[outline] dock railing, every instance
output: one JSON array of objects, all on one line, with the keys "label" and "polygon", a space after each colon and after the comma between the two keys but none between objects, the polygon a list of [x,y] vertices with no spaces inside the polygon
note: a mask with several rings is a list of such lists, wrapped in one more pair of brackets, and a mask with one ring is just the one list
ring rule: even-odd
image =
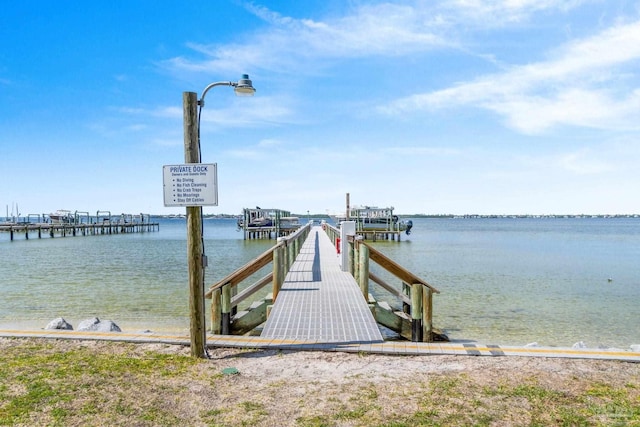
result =
[{"label": "dock railing", "polygon": [[[447,338],[433,329],[433,293],[441,293],[437,289],[403,267],[370,245],[364,242],[362,236],[348,236],[349,260],[349,272],[353,275],[370,307],[377,322],[397,332],[402,336],[415,342],[430,342]],[[385,302],[378,302],[369,293],[369,280],[374,282],[402,302],[403,311],[395,311]],[[373,261],[402,282],[402,290],[398,289],[370,271],[369,261]],[[335,245],[340,237],[340,229],[325,223],[322,227]]]},{"label": "dock railing", "polygon": [[[278,243],[255,258],[211,286],[205,294],[205,298],[211,299],[211,333],[216,334],[228,335],[233,334],[243,334],[250,331],[265,321],[269,311],[276,299],[286,275],[296,258],[311,229],[311,222],[290,235],[278,238]],[[237,313],[237,305],[270,283],[272,284],[272,292],[262,300],[255,302],[245,311]],[[272,271],[238,293],[238,285],[270,263],[274,263]]]}]

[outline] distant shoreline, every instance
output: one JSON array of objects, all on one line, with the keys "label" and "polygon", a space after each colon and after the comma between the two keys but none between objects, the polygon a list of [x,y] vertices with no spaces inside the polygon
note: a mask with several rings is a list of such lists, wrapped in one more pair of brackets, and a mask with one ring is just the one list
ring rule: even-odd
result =
[{"label": "distant shoreline", "polygon": [[[501,218],[508,219],[517,219],[556,218],[560,219],[569,218],[601,218],[605,219],[616,218],[640,218],[640,214],[547,214],[543,215],[523,214],[464,214],[460,215],[454,214],[398,214],[398,217],[407,218],[451,219],[467,218],[474,219],[497,219]],[[242,217],[241,215],[225,214],[204,214],[204,218],[234,219]],[[293,214],[301,218],[325,219],[330,219],[330,216],[326,214]],[[177,215],[173,214],[165,215],[157,214],[159,215],[151,214],[152,217],[169,219],[174,218],[185,218],[182,214]]]}]

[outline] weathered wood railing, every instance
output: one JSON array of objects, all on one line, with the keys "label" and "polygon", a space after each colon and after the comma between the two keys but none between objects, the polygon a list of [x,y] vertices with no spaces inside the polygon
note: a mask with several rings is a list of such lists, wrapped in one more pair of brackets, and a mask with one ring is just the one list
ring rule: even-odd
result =
[{"label": "weathered wood railing", "polygon": [[[412,273],[368,244],[364,242],[361,236],[349,236],[348,244],[349,252],[349,270],[359,285],[364,297],[368,302],[376,321],[412,341],[425,342],[431,342],[437,340],[447,340],[445,335],[433,329],[433,294],[440,292],[422,279]],[[376,301],[369,292],[369,283],[370,279],[402,302],[403,311],[393,310],[388,303]],[[369,266],[370,259],[402,281],[402,291],[387,283],[381,278],[370,271]],[[326,223],[323,228],[335,245],[340,236],[340,230]]]},{"label": "weathered wood railing", "polygon": [[[311,224],[307,224],[288,236],[279,238],[277,244],[246,264],[211,286],[205,294],[205,298],[211,299],[211,332],[215,334],[243,334],[250,331],[264,322],[270,308],[275,301],[286,275],[297,256],[311,228]],[[246,310],[242,312],[237,312],[237,305],[261,289],[272,282],[272,293],[262,300],[254,303]],[[238,285],[264,267],[273,262],[273,270],[259,280],[238,293]]]}]

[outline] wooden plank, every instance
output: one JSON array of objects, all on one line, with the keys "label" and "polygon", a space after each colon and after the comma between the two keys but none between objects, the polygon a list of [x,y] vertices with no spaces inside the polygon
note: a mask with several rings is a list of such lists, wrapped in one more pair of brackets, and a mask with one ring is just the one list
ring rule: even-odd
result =
[{"label": "wooden plank", "polygon": [[248,310],[240,312],[234,317],[231,326],[231,333],[237,335],[241,335],[251,331],[267,320],[267,307],[271,304],[271,300],[266,300],[266,299],[254,303]]},{"label": "wooden plank", "polygon": [[247,298],[252,295],[258,291],[263,287],[268,284],[272,282],[273,278],[273,273],[271,272],[255,283],[246,288],[231,299],[231,307],[236,306]]},{"label": "wooden plank", "polygon": [[235,286],[268,264],[273,261],[273,250],[280,245],[276,245],[246,264],[215,284],[211,286],[209,290],[205,295],[206,298],[211,298],[212,291],[226,284],[230,284],[231,286]]},{"label": "wooden plank", "polygon": [[369,278],[374,282],[382,287],[393,295],[397,297],[403,302],[410,305],[411,301],[409,298],[399,290],[398,290],[391,285],[382,280],[382,279],[373,273],[369,272]]},{"label": "wooden plank", "polygon": [[437,289],[430,285],[425,281],[416,276],[371,246],[363,242],[359,242],[369,248],[369,258],[391,273],[399,278],[404,282],[409,283],[420,283],[430,288],[433,292],[440,293]]}]

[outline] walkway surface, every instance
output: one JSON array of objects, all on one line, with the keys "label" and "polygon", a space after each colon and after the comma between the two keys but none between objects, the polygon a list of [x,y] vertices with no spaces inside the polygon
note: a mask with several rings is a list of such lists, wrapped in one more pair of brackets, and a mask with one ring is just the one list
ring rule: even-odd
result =
[{"label": "walkway surface", "polygon": [[[207,347],[213,347],[309,351],[321,351],[382,354],[395,355],[451,355],[500,357],[509,356],[614,360],[640,363],[640,352],[617,349],[579,349],[555,347],[526,347],[495,345],[488,345],[477,343],[417,343],[405,341],[389,341],[369,343],[330,343],[317,340],[273,339],[264,337],[207,335]],[[190,346],[190,336],[153,333],[137,333],[115,332],[107,333],[52,330],[27,331],[23,330],[0,330],[0,337],[9,338],[34,338],[126,342],[142,344],[149,343],[161,343],[175,345]]]},{"label": "walkway surface", "polygon": [[260,337],[273,339],[314,340],[323,342],[360,343],[383,342],[382,335],[361,291],[352,275],[341,270],[335,249],[328,236],[319,226],[315,226],[311,230],[290,270],[287,274]]}]

